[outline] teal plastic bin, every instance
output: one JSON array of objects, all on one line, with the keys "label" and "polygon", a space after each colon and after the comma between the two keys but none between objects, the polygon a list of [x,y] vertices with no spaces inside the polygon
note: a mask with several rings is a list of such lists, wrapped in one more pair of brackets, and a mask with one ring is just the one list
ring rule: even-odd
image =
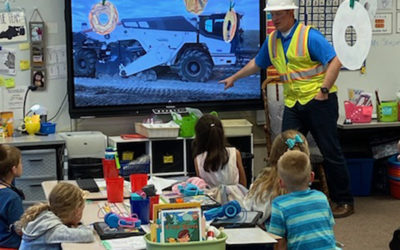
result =
[{"label": "teal plastic bin", "polygon": [[226,248],[226,242],[227,236],[223,231],[216,240],[204,241],[195,242],[181,243],[162,243],[152,242],[150,239],[150,234],[145,234],[144,238],[146,242],[146,249],[149,250],[162,250],[166,249],[170,250],[174,249],[181,250],[225,250]]}]

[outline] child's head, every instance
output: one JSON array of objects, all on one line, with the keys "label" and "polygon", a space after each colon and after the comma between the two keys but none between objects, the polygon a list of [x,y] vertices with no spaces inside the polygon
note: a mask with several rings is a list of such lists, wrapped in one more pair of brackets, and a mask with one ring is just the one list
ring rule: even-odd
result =
[{"label": "child's head", "polygon": [[22,175],[22,166],[21,153],[19,149],[13,146],[6,145],[4,144],[0,144],[0,179],[4,180],[10,178],[18,177]]},{"label": "child's head", "polygon": [[283,154],[278,161],[278,174],[279,178],[283,181],[283,186],[287,188],[288,191],[294,191],[303,190],[307,188],[309,183],[313,179],[309,156],[302,152],[295,150],[291,150]]},{"label": "child's head", "polygon": [[80,188],[75,185],[68,183],[61,182],[54,187],[50,193],[48,198],[49,202],[50,210],[60,218],[64,224],[76,224],[80,222],[85,202],[84,196],[84,192]]},{"label": "child's head", "polygon": [[279,159],[286,151],[291,150],[298,150],[307,154],[308,155],[310,155],[307,141],[303,134],[295,130],[287,130],[278,135],[274,140],[272,146],[269,159],[269,164],[272,166],[276,166],[277,163]]},{"label": "child's head", "polygon": [[196,135],[193,143],[193,147],[194,157],[204,152],[207,152],[207,157],[205,161],[204,168],[207,171],[217,171],[219,167],[227,162],[229,157],[225,148],[227,144],[226,139],[224,134],[224,130],[221,122],[215,115],[205,114],[198,120],[195,127],[195,131]]},{"label": "child's head", "polygon": [[76,225],[80,222],[85,203],[85,192],[75,185],[68,183],[64,182],[60,182],[52,189],[49,195],[48,200],[48,204],[41,203],[35,205],[28,208],[21,218],[20,223],[23,229],[30,221],[35,220],[38,215],[43,211],[48,210],[52,212],[59,217],[63,224],[68,225]]}]

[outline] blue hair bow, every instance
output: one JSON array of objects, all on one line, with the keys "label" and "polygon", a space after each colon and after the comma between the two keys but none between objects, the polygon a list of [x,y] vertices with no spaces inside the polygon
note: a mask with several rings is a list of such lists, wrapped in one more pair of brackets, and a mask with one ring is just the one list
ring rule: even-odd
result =
[{"label": "blue hair bow", "polygon": [[304,142],[300,136],[299,134],[296,134],[294,138],[295,139],[288,138],[285,143],[286,143],[286,144],[290,150],[294,148],[293,147],[297,144],[296,143],[302,144]]}]

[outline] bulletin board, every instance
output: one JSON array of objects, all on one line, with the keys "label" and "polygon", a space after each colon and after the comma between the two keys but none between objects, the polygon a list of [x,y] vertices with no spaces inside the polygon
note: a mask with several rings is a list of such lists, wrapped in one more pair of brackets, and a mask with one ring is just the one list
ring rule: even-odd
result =
[{"label": "bulletin board", "polygon": [[[299,6],[298,17],[299,21],[312,26],[320,31],[331,44],[332,42],[332,28],[335,15],[339,6],[344,0],[299,0]],[[346,33],[346,40],[349,45],[353,45],[355,43],[356,37],[354,30],[349,29]]]}]

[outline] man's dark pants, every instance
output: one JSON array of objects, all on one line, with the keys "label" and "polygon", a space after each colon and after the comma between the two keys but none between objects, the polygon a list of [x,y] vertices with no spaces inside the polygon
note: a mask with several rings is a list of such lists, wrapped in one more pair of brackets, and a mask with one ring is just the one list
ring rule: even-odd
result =
[{"label": "man's dark pants", "polygon": [[311,133],[324,158],[324,168],[327,180],[330,196],[333,201],[339,204],[347,203],[352,205],[353,201],[353,197],[350,190],[350,179],[344,156],[342,152],[337,132],[338,106],[337,94],[332,92],[327,100],[321,101],[314,99],[302,106],[298,101],[292,109],[285,106],[282,127],[282,132],[291,129],[298,130],[306,136],[309,131]]}]

